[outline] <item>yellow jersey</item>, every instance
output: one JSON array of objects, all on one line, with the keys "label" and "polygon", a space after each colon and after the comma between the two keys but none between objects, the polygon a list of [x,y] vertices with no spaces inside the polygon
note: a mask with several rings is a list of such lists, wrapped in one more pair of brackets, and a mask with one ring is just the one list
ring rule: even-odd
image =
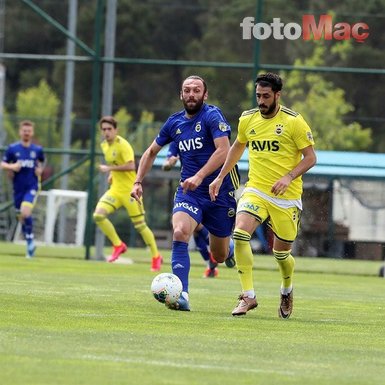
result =
[{"label": "yellow jersey", "polygon": [[[249,167],[248,180],[245,187],[253,187],[261,191],[270,196],[275,197],[271,190],[274,183],[289,172],[293,170],[302,158],[301,150],[309,146],[314,144],[312,133],[310,128],[301,115],[281,105],[279,110],[274,117],[267,119],[262,116],[258,108],[253,109],[243,112],[239,120],[237,140],[241,143],[247,143],[249,155]],[[282,199],[300,199],[302,194],[303,185],[301,176],[291,182],[285,194],[279,197]]]},{"label": "yellow jersey", "polygon": [[[122,165],[126,163],[131,161],[135,162],[135,158],[133,149],[129,142],[120,136],[118,134],[115,138],[114,142],[110,145],[105,139],[101,143],[101,148],[107,165]],[[111,171],[112,181],[112,189],[119,191],[131,191],[136,177],[136,171]]]}]

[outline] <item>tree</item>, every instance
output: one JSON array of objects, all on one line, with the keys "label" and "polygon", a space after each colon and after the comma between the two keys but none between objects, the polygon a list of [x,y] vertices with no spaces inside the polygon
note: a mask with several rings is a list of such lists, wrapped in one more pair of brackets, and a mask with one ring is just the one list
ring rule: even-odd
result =
[{"label": "tree", "polygon": [[[358,122],[346,123],[343,117],[354,110],[353,106],[345,100],[345,93],[343,89],[337,87],[330,81],[326,80],[318,73],[314,73],[310,72],[306,73],[295,70],[285,75],[284,94],[283,99],[288,106],[301,113],[312,128],[316,143],[317,149],[324,150],[357,151],[361,151],[368,150],[372,142],[370,128],[362,128]],[[324,66],[325,46],[320,44],[315,47],[312,57],[302,61],[297,59],[294,65],[317,66]]]},{"label": "tree", "polygon": [[[240,24],[245,17],[256,17],[258,0],[225,0],[219,5],[215,0],[166,1],[119,0],[118,5],[116,33],[116,56],[126,58],[205,61],[222,62],[222,66],[215,67],[130,64],[116,63],[114,81],[114,112],[125,105],[135,122],[140,119],[143,110],[154,112],[154,121],[163,120],[180,106],[178,95],[181,81],[187,74],[196,73],[205,77],[209,86],[209,102],[220,106],[234,128],[237,124],[242,102],[247,98],[251,107],[251,96],[246,89],[246,84],[255,77],[253,68],[255,39],[243,40]],[[344,22],[351,24],[364,21],[370,26],[370,37],[363,43],[352,42],[350,47],[345,47],[345,55],[336,55],[334,48],[342,45],[334,40],[322,42],[326,50],[323,62],[325,66],[383,68],[383,50],[385,35],[381,33],[384,17],[385,0],[343,0],[338,2],[327,0],[300,0],[293,2],[282,0],[265,0],[260,21],[268,24],[278,17],[284,23],[301,23],[303,14],[313,14],[316,18],[333,10],[333,23]],[[355,110],[343,115],[345,122],[356,122],[370,126],[376,139],[371,147],[370,151],[383,151],[385,140],[383,126],[385,119],[385,111],[382,107],[383,75],[323,72],[320,76],[345,91],[344,98]],[[35,13],[23,2],[7,1],[4,29],[4,51],[32,54],[66,54],[66,37]],[[14,115],[16,95],[20,90],[36,85],[40,79],[46,79],[58,96],[63,94],[65,62],[44,60],[17,60],[3,59],[7,67],[6,96],[5,102],[7,110]],[[260,50],[257,63],[261,65],[274,64],[273,70],[278,71],[276,66],[292,64],[297,59],[304,61],[313,51],[316,43],[311,41],[270,38],[259,42]],[[74,87],[74,113],[76,117],[73,140],[81,139],[84,147],[88,137],[92,90],[92,62],[85,61],[76,63],[76,79]],[[93,48],[96,1],[79,0],[77,34],[84,43]],[[67,3],[60,0],[40,0],[38,5],[49,15],[63,25],[67,25]],[[243,63],[249,66],[244,68],[228,68],[225,63]],[[85,55],[84,51],[77,47],[76,54]]]},{"label": "tree", "polygon": [[[48,147],[60,147],[61,139],[57,126],[57,120],[60,104],[60,100],[45,80],[41,80],[37,86],[29,88],[19,92],[16,99],[16,115],[19,121],[24,119],[28,119],[34,121],[36,125],[35,130],[35,137],[41,145]],[[18,139],[18,131],[11,122],[7,113],[7,118],[5,123],[5,127],[9,141]]]},{"label": "tree", "polygon": [[[152,142],[155,138],[159,130],[160,123],[154,121],[154,113],[145,110],[141,112],[140,120],[136,122],[133,121],[133,116],[129,113],[125,107],[121,107],[118,111],[114,113],[114,117],[118,124],[119,135],[129,141],[133,148],[136,154],[142,153]],[[99,143],[102,139],[102,137],[98,125],[97,130],[97,139]]]}]

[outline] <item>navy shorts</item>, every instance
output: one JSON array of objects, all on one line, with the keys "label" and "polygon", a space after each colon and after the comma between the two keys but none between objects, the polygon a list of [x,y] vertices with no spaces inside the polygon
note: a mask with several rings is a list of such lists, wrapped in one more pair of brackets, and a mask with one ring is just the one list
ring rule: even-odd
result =
[{"label": "navy shorts", "polygon": [[26,204],[32,207],[34,206],[39,191],[37,185],[36,187],[32,187],[28,189],[21,191],[14,192],[14,205],[16,210],[19,211],[22,203]]},{"label": "navy shorts", "polygon": [[184,212],[191,216],[198,224],[201,223],[205,226],[210,233],[218,237],[225,237],[230,236],[234,228],[236,211],[236,200],[234,196],[234,192],[226,192],[218,195],[216,201],[212,202],[209,197],[208,193],[203,195],[190,191],[184,194],[181,188],[179,187],[176,193],[174,201],[173,214],[180,211]]}]

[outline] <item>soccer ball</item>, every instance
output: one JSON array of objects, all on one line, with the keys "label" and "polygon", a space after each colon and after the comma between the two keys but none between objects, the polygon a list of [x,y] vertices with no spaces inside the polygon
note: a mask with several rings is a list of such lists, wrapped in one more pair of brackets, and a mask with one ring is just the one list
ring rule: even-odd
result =
[{"label": "soccer ball", "polygon": [[180,296],[182,292],[182,283],[179,278],[175,275],[171,273],[161,273],[154,278],[151,285],[151,290],[155,299],[162,303],[172,304],[176,303]]}]

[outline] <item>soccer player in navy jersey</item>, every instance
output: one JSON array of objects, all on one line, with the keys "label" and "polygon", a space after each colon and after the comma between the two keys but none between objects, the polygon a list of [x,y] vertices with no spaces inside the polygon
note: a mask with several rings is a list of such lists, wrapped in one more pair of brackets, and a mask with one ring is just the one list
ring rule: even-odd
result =
[{"label": "soccer player in navy jersey", "polygon": [[[219,273],[217,268],[218,264],[214,259],[211,254],[209,244],[209,232],[202,224],[198,224],[194,231],[193,235],[197,251],[200,253],[207,266],[204,272],[203,277],[208,278],[212,278],[217,277]],[[163,171],[168,171],[175,166],[179,159],[180,159],[178,146],[175,142],[171,142],[167,152],[166,159],[162,166]],[[225,261],[226,266],[230,268],[235,267],[234,252],[234,243],[232,239],[230,239],[230,247],[229,254]]]},{"label": "soccer player in navy jersey", "polygon": [[13,181],[14,206],[19,219],[22,225],[22,231],[27,243],[27,250],[26,257],[31,259],[34,255],[36,247],[34,241],[32,212],[40,189],[40,180],[44,166],[45,158],[43,148],[36,144],[32,143],[34,132],[34,123],[30,121],[26,120],[20,123],[19,128],[20,141],[11,144],[6,150],[1,163],[1,167],[5,170],[9,170]]},{"label": "soccer player in navy jersey", "polygon": [[182,295],[175,305],[168,305],[170,309],[186,311],[190,311],[189,298],[189,281],[190,259],[188,251],[188,242],[198,224],[201,223],[209,230],[210,248],[214,259],[219,263],[224,262],[229,253],[229,243],[234,224],[236,205],[234,190],[239,187],[239,174],[236,166],[227,174],[219,195],[215,202],[211,201],[209,193],[209,184],[216,178],[230,148],[230,140],[231,128],[221,111],[218,107],[206,104],[208,94],[206,82],[201,77],[194,75],[186,78],[182,84],[180,96],[184,109],[170,116],[162,127],[157,137],[142,155],[137,172],[137,176],[131,196],[139,200],[143,193],[142,184],[143,179],[150,169],[160,149],[168,143],[175,142],[178,147],[182,164],[180,184],[177,189],[174,201],[172,222],[173,228],[173,238],[171,262],[173,272],[181,279],[183,286]]}]

